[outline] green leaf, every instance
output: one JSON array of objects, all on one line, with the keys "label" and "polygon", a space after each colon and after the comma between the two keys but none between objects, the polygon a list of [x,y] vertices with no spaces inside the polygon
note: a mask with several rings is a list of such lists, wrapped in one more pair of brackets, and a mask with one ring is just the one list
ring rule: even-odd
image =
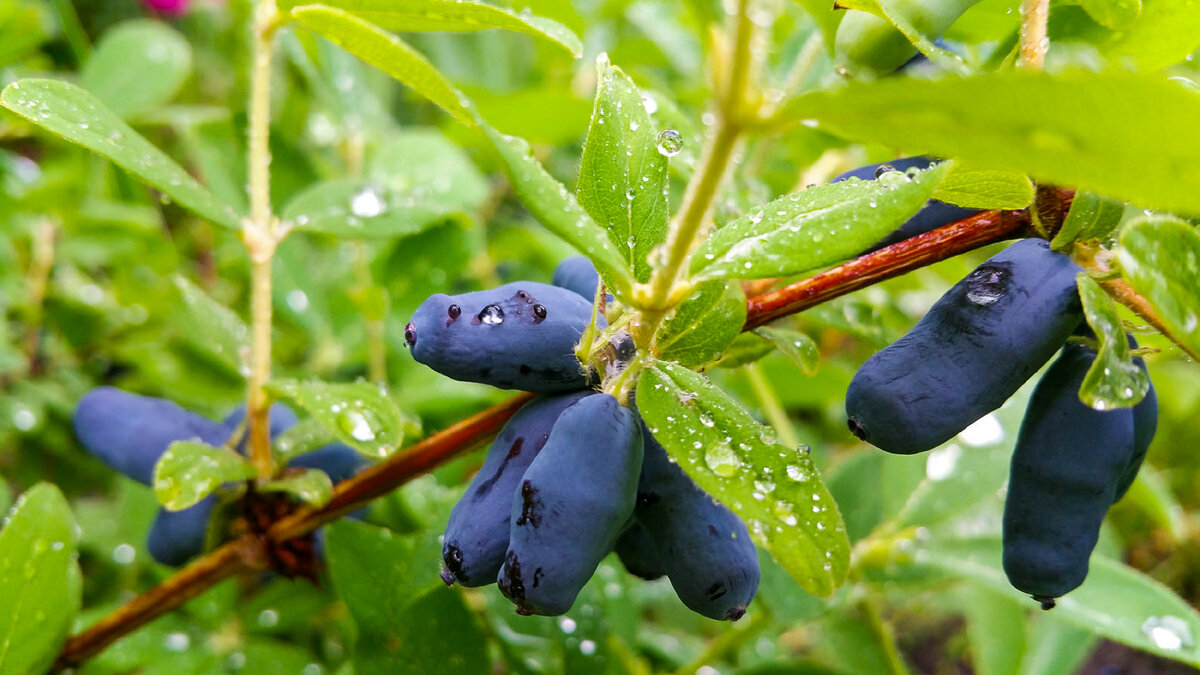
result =
[{"label": "green leaf", "polygon": [[438,203],[444,207],[474,214],[482,208],[489,197],[491,186],[465,150],[436,129],[411,127],[398,131],[390,131],[387,138],[376,147],[366,169],[366,178],[391,190],[404,191],[410,199]]},{"label": "green leaf", "polygon": [[25,79],[9,85],[0,96],[0,104],[45,129],[107,158],[191,211],[215,224],[235,230],[240,228],[239,217],[230,207],[221,203],[173,160],[136,132],[86,90],[66,82],[41,79]]},{"label": "green leaf", "polygon": [[243,358],[249,348],[249,328],[233,311],[217,302],[201,289],[182,276],[176,275],[172,279],[182,302],[182,312],[172,316],[177,319],[184,337],[199,347],[213,354],[236,372],[242,372]]},{"label": "green leaf", "polygon": [[410,87],[444,109],[460,121],[479,131],[492,146],[518,198],[545,227],[569,243],[592,260],[615,296],[630,299],[633,280],[622,253],[579,205],[574,195],[550,175],[534,157],[531,146],[524,139],[503,135],[487,124],[463,95],[426,59],[401,40],[362,20],[335,9],[310,5],[292,11],[300,23]]},{"label": "green leaf", "polygon": [[307,5],[294,8],[291,13],[297,22],[386,73],[437,105],[468,126],[474,126],[474,120],[469,101],[422,55],[399,38],[368,22],[339,9],[320,5]]},{"label": "green leaf", "polygon": [[1131,407],[1142,401],[1151,383],[1145,370],[1133,361],[1123,325],[1113,299],[1084,271],[1077,275],[1077,284],[1087,322],[1095,334],[1099,344],[1096,357],[1084,378],[1079,391],[1080,400],[1095,409],[1100,410]]},{"label": "green leaf", "polygon": [[290,471],[283,477],[263,483],[257,488],[261,491],[290,493],[299,500],[314,507],[319,508],[328,503],[332,496],[333,484],[328,474],[318,469],[304,468],[294,472]]},{"label": "green leaf", "polygon": [[407,435],[420,433],[419,423],[404,414],[390,397],[373,384],[365,382],[349,383],[329,383],[317,381],[275,380],[268,384],[268,389],[277,395],[291,400],[319,420],[343,442],[365,455],[373,457],[386,457],[398,451]]},{"label": "green leaf", "polygon": [[153,487],[157,499],[167,510],[176,511],[193,506],[224,483],[249,480],[256,477],[255,467],[238,453],[226,448],[217,448],[199,442],[187,441],[178,441],[172,443],[156,464]]},{"label": "green leaf", "polygon": [[484,675],[491,672],[486,650],[487,641],[457,590],[443,586],[438,576],[439,566],[428,562],[440,559],[440,545],[435,537],[423,535],[400,536],[382,528],[344,519],[327,526],[326,533],[330,573],[334,586],[358,627],[359,634],[354,652],[355,672],[365,675],[377,673],[412,673],[416,675],[440,675],[447,672]]},{"label": "green leaf", "polygon": [[782,116],[790,120],[812,120],[822,128],[854,140],[880,142],[912,151],[956,158],[985,167],[1025,172],[1037,181],[1077,187],[1154,208],[1200,214],[1200,95],[1160,76],[1115,71],[1050,74],[1024,71],[1006,71],[961,78],[883,80],[800,96],[789,104]]},{"label": "green leaf", "polygon": [[317,183],[299,194],[285,207],[282,217],[298,231],[318,232],[344,238],[398,238],[418,233],[433,226],[454,218],[468,219],[466,215],[433,200],[415,198],[403,190],[391,190],[366,180],[345,179]]},{"label": "green leaf", "polygon": [[77,558],[77,528],[68,503],[56,486],[41,482],[23,494],[9,512],[0,535],[0,627],[0,673],[44,673],[55,659],[80,608],[82,584]]},{"label": "green leaf", "polygon": [[[1053,611],[1055,617],[1106,638],[1192,665],[1200,665],[1200,654],[1196,650],[1195,636],[1200,634],[1200,614],[1166,586],[1116,561],[1094,554],[1090,560],[1088,578],[1080,587],[1059,599]],[[1007,596],[1032,602],[1009,584],[1001,567],[1002,546],[999,538],[986,537],[974,539],[932,539],[917,545],[910,561],[914,566],[968,579]]]},{"label": "green leaf", "polygon": [[667,317],[655,339],[655,348],[659,357],[664,360],[675,361],[685,366],[697,366],[719,358],[722,352],[740,333],[745,323],[747,311],[745,297],[738,284],[719,281],[702,283]]},{"label": "green leaf", "polygon": [[714,366],[721,368],[735,368],[750,363],[756,362],[774,351],[775,347],[774,342],[760,335],[755,331],[740,333],[735,339],[724,351],[721,358]]},{"label": "green leaf", "polygon": [[1089,631],[1056,619],[1052,613],[1045,613],[1033,619],[1028,625],[1027,649],[1021,662],[1020,675],[1060,675],[1064,673],[1078,673],[1093,648],[1099,640]]},{"label": "green leaf", "polygon": [[1134,70],[1143,71],[1157,70],[1182,61],[1200,45],[1200,0],[1154,0],[1143,5],[1140,18],[1126,29],[1119,32],[1116,39],[1100,46],[1101,54],[1113,62]]},{"label": "green leaf", "polygon": [[1158,528],[1167,533],[1172,543],[1184,541],[1188,536],[1188,514],[1175,495],[1163,474],[1148,464],[1142,464],[1134,481],[1120,503],[1123,507],[1127,506],[1141,512]]},{"label": "green leaf", "polygon": [[323,447],[337,441],[337,435],[320,420],[314,417],[310,417],[302,420],[282,433],[274,437],[272,447],[276,457],[280,463],[285,464],[291,459]]},{"label": "green leaf", "polygon": [[756,422],[741,405],[701,375],[669,362],[656,362],[644,371],[636,391],[639,410],[653,435],[697,484],[745,520],[754,539],[767,548],[786,571],[808,592],[827,597],[844,582],[849,566],[849,543],[837,505],[827,491],[806,448],[792,449],[777,443],[773,430]]},{"label": "green leaf", "polygon": [[832,56],[838,27],[845,12],[835,9],[834,3],[823,0],[795,0],[812,18],[821,33],[826,51]]},{"label": "green leaf", "polygon": [[191,72],[192,56],[190,46],[181,34],[165,24],[147,19],[138,19],[125,22],[107,31],[97,45],[95,50],[80,71],[80,83],[112,111],[124,119],[168,103],[178,92]]},{"label": "green leaf", "polygon": [[851,180],[817,186],[776,199],[717,230],[692,258],[691,269],[696,278],[764,278],[794,275],[829,265],[856,255],[900,226],[929,200],[951,163],[943,162],[923,171],[910,173],[890,172],[873,181]]},{"label": "green leaf", "polygon": [[[544,40],[565,50],[576,58],[582,54],[582,42],[572,31],[556,21],[524,12],[519,14],[507,9],[469,0],[329,0],[326,4],[362,18],[387,30],[402,32],[444,31],[465,32],[499,29],[522,33]],[[304,3],[283,2],[282,7]]]},{"label": "green leaf", "polygon": [[1138,20],[1143,8],[1142,0],[1073,0],[1073,4],[1078,4],[1096,22],[1108,28],[1115,30],[1125,29]]},{"label": "green leaf", "polygon": [[1190,225],[1168,217],[1157,216],[1140,218],[1130,223],[1122,230],[1117,256],[1125,278],[1133,289],[1148,300],[1170,332],[1171,337],[1180,343],[1193,354],[1200,354],[1200,323],[1197,316],[1200,311],[1200,237]]},{"label": "green leaf", "polygon": [[769,339],[779,350],[796,364],[807,377],[815,374],[819,360],[819,353],[816,343],[807,335],[798,331],[767,326],[757,329],[755,332]]},{"label": "green leaf", "polygon": [[668,221],[668,158],[657,150],[658,130],[644,107],[642,93],[620,69],[610,65],[607,56],[602,54],[597,60],[598,84],[593,112],[583,152],[576,190],[580,205],[605,229],[616,248],[625,252],[626,265],[640,282],[649,281],[651,269],[648,257],[651,251],[665,241]]},{"label": "green leaf", "polygon": [[1010,171],[1000,171],[973,167],[962,163],[956,163],[935,191],[932,198],[948,203],[970,208],[989,209],[1023,209],[1032,202],[1034,195],[1034,188],[1028,177],[1021,173]]},{"label": "green leaf", "polygon": [[1025,650],[1026,628],[1026,608],[1008,596],[999,594],[983,586],[965,584],[955,596],[965,613],[967,637],[970,641],[970,650],[976,675],[1014,675],[1018,673]]},{"label": "green leaf", "polygon": [[1057,250],[1064,250],[1076,241],[1088,241],[1098,239],[1106,239],[1121,223],[1125,209],[1125,204],[1087,191],[1077,191],[1062,226],[1051,242],[1051,247]]}]

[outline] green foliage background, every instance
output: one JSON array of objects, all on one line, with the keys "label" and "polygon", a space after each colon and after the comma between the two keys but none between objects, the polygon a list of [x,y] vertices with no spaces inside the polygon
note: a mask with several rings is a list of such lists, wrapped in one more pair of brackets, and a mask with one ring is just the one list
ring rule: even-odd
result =
[{"label": "green foliage background", "polygon": [[[853,551],[846,568],[824,575],[812,560],[837,542],[806,542],[812,552],[762,554],[763,584],[746,620],[731,626],[696,617],[679,604],[666,580],[647,584],[629,576],[610,557],[565,618],[521,618],[498,593],[443,588],[437,575],[440,531],[482,452],[455,460],[371,505],[365,522],[340,521],[324,531],[329,568],[321,587],[275,577],[231,580],[122,640],[80,670],[84,673],[565,672],[864,673],[969,669],[985,674],[1091,672],[1108,663],[1200,663],[1200,555],[1195,522],[1200,509],[1197,366],[1162,335],[1140,335],[1161,407],[1159,431],[1139,480],[1107,521],[1087,584],[1044,615],[1009,587],[1000,569],[999,518],[1010,453],[1029,388],[961,437],[925,456],[891,457],[858,442],[845,429],[842,402],[850,378],[866,357],[902,335],[942,292],[999,246],[935,265],[785,319],[760,336],[738,338],[709,378],[751,410],[730,425],[772,424],[784,445],[809,444],[806,468],[825,477],[811,489],[836,500]],[[429,293],[469,291],[516,279],[547,281],[557,262],[587,248],[619,297],[649,274],[642,262],[680,201],[711,123],[707,28],[724,10],[709,0],[529,0],[486,15],[506,31],[406,33],[403,50],[376,29],[414,29],[420,21],[347,0],[340,10],[303,7],[277,37],[271,132],[273,210],[295,227],[274,259],[274,392],[296,403],[352,394],[304,388],[299,381],[353,382],[382,375],[388,384],[388,435],[358,448],[380,458],[506,397],[495,389],[448,380],[413,362],[404,349],[404,324]],[[143,538],[158,504],[152,491],[111,472],[79,448],[69,423],[76,400],[100,383],[167,398],[216,418],[244,399],[250,264],[237,231],[245,211],[249,3],[196,3],[183,18],[152,17],[134,1],[9,0],[0,6],[0,85],[31,77],[57,81],[7,90],[0,136],[0,506],[26,500],[0,536],[0,673],[40,670],[51,661],[68,629],[76,632],[172,572],[150,561]],[[1198,261],[1192,222],[1143,212],[1144,207],[1200,215],[1200,114],[1197,7],[1184,0],[1144,0],[1132,15],[1097,1],[1053,3],[1047,74],[988,72],[958,81],[911,79],[842,85],[828,48],[840,14],[817,2],[782,3],[768,34],[767,88],[780,96],[779,115],[751,137],[715,207],[717,263],[692,270],[712,279],[796,275],[832,264],[893,228],[883,219],[827,241],[789,237],[782,228],[795,214],[754,209],[849,168],[915,148],[977,163],[993,173],[915,182],[896,201],[957,194],[1013,209],[1029,200],[1022,173],[1128,200],[1119,256],[1130,283],[1154,303],[1179,342],[1195,350]],[[1016,2],[983,0],[946,34],[972,71],[996,70],[1015,42]],[[715,285],[676,322],[668,356],[690,367],[710,361],[737,333],[705,319],[733,286]],[[653,175],[655,190],[635,204],[636,225],[606,195],[610,155],[670,127],[682,133],[683,151],[666,163],[656,153],[624,167],[621,188]],[[592,112],[598,84],[643,130],[600,132]],[[771,230],[783,264],[732,255],[739,239]],[[644,377],[697,390],[692,372],[666,364]],[[847,219],[866,217],[861,195],[839,202]],[[547,190],[541,167],[565,186],[578,186],[576,197]],[[385,71],[373,68],[304,27],[324,33]],[[740,477],[713,490],[755,489]],[[580,234],[574,226],[583,217],[602,227]],[[593,67],[601,51],[619,71]]]}]

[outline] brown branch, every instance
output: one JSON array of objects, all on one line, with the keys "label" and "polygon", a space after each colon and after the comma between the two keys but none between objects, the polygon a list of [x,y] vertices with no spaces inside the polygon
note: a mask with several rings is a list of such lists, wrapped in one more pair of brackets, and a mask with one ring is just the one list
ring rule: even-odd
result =
[{"label": "brown branch", "polygon": [[[249,534],[216,549],[67,641],[56,664],[59,669],[73,665],[95,655],[126,634],[191,599],[213,585],[240,572],[265,567],[269,547],[305,535],[324,524],[353,511],[493,436],[533,395],[521,394],[479,413],[421,441],[413,447],[337,485],[330,502],[320,509],[303,508],[275,522],[261,539]],[[861,257],[800,282],[750,298],[745,331],[786,315],[795,313],[872,284],[994,242],[1024,234],[1031,225],[1028,211],[986,211]],[[1062,189],[1061,196],[1068,204],[1074,193]]]},{"label": "brown branch", "polygon": [[[883,248],[811,277],[749,299],[745,330],[756,328],[783,316],[797,313],[859,289],[992,243],[1029,233],[1031,218],[1028,210],[1012,211],[993,211],[980,212],[956,222]],[[1072,191],[1062,189],[1060,197],[1068,203],[1073,196]]]},{"label": "brown branch", "polygon": [[252,535],[247,535],[228,543],[195,561],[152,589],[136,597],[118,609],[67,640],[54,666],[54,671],[72,667],[97,654],[117,640],[168,611],[178,607],[216,584],[241,572],[260,568],[260,562],[266,555],[262,542]]},{"label": "brown branch", "polygon": [[246,535],[228,543],[195,561],[152,589],[136,597],[109,615],[67,640],[56,663],[57,669],[73,666],[95,655],[125,635],[161,615],[181,605],[214,585],[243,571],[266,568],[267,546],[307,534],[322,525],[356,509],[476,445],[497,432],[518,409],[532,398],[532,394],[521,394],[477,414],[425,439],[404,452],[364,471],[338,485],[330,502],[320,509],[303,509],[275,523],[268,531],[265,541],[253,535]]}]

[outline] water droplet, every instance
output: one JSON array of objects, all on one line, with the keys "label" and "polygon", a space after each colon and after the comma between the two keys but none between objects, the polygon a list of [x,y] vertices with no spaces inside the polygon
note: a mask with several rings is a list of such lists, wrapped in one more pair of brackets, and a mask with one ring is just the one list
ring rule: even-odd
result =
[{"label": "water droplet", "polygon": [[350,408],[342,411],[338,414],[337,421],[340,429],[356,440],[362,442],[375,441],[376,433],[366,412],[362,410]]},{"label": "water droplet", "polygon": [[279,620],[279,615],[276,610],[267,608],[261,611],[257,618],[258,625],[261,627],[268,628],[276,626]]},{"label": "water droplet", "polygon": [[810,479],[809,473],[797,465],[788,464],[786,467],[787,476],[791,479],[798,482],[804,482]]},{"label": "water droplet", "polygon": [[642,105],[647,114],[652,115],[656,113],[658,109],[657,101],[650,96],[644,95],[642,98]]},{"label": "water droplet", "polygon": [[353,196],[351,202],[351,212],[355,215],[362,218],[368,218],[380,215],[387,207],[386,203],[374,187],[367,186]]},{"label": "water droplet", "polygon": [[586,656],[590,656],[594,654],[596,650],[596,644],[594,641],[585,639],[580,642],[579,648],[581,653]]},{"label": "water droplet", "polygon": [[987,306],[994,303],[1004,296],[1010,279],[1010,270],[1006,267],[1002,267],[998,265],[982,265],[966,277],[963,281],[966,288],[966,296],[969,301],[980,306]]},{"label": "water droplet", "polygon": [[286,297],[286,302],[291,309],[296,312],[303,312],[309,307],[309,301],[305,292],[299,289],[294,289],[289,291]]},{"label": "water droplet", "polygon": [[714,444],[709,447],[705,454],[705,462],[709,469],[719,476],[727,478],[734,476],[741,464],[740,459],[728,445],[722,444]]},{"label": "water droplet", "polygon": [[660,132],[656,138],[656,146],[659,153],[667,157],[673,157],[677,155],[682,151],[683,145],[683,139],[680,133],[673,129],[667,129]]},{"label": "water droplet", "polygon": [[187,634],[179,632],[175,632],[167,635],[164,641],[164,646],[170,651],[181,652],[187,649],[190,644],[190,639]]},{"label": "water droplet", "polygon": [[561,617],[558,622],[559,627],[562,632],[566,634],[571,634],[575,632],[577,625],[575,621],[568,617]]},{"label": "water droplet", "polygon": [[996,416],[989,413],[964,429],[957,437],[968,445],[976,447],[996,444],[1004,439],[1004,430]]},{"label": "water droplet", "polygon": [[136,554],[134,547],[128,544],[120,544],[113,550],[112,559],[116,564],[129,564],[134,561]]},{"label": "water droplet", "polygon": [[1188,624],[1181,617],[1169,616],[1151,617],[1142,624],[1142,632],[1159,648],[1172,651],[1176,651],[1185,647],[1190,648],[1195,644]]},{"label": "water droplet", "polygon": [[489,325],[498,325],[504,322],[504,311],[498,304],[489,304],[482,309],[477,316],[478,322]]}]

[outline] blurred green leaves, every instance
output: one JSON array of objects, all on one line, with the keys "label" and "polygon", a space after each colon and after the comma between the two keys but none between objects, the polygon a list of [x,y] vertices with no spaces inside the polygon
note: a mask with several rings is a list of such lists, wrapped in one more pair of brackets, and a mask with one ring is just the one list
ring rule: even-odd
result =
[{"label": "blurred green leaves", "polygon": [[1190,224],[1164,215],[1138,218],[1122,230],[1117,255],[1123,275],[1133,289],[1147,299],[1156,311],[1172,337],[1193,355],[1200,354],[1200,236]]},{"label": "blurred green leaves", "polygon": [[376,385],[364,382],[350,383],[329,383],[317,381],[275,380],[268,384],[269,391],[293,402],[318,420],[340,440],[368,457],[380,458],[389,456],[399,450],[406,437],[420,433],[420,422],[407,415]]},{"label": "blurred green leaves", "polygon": [[192,63],[191,49],[184,37],[166,24],[150,20],[134,20],[122,24],[106,32],[80,73],[80,83],[117,115],[126,119],[151,110],[168,102],[176,95],[190,74]]}]

